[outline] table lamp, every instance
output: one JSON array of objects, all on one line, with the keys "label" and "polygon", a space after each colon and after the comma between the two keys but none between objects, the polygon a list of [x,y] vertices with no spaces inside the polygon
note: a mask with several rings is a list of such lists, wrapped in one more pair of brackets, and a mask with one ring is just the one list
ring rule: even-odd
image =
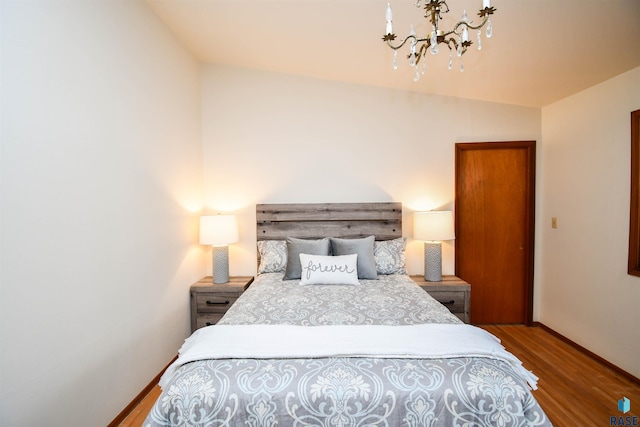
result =
[{"label": "table lamp", "polygon": [[442,241],[455,239],[453,213],[450,211],[430,211],[426,212],[414,212],[413,234],[415,239],[424,241],[425,269],[425,281],[438,282],[442,280]]},{"label": "table lamp", "polygon": [[218,284],[223,284],[229,282],[229,260],[228,245],[232,243],[238,242],[238,227],[236,215],[215,215],[213,216],[204,216],[200,217],[200,229],[199,240],[200,244],[212,246],[212,256],[213,262],[212,269],[213,283]]}]

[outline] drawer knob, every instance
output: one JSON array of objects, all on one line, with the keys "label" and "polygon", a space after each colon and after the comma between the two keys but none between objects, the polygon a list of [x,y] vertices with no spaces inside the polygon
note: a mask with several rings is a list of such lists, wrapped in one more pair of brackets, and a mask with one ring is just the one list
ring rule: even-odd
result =
[{"label": "drawer knob", "polygon": [[448,301],[441,301],[441,304],[446,305],[453,305],[455,304],[455,300],[450,300]]},{"label": "drawer knob", "polygon": [[208,305],[228,305],[229,303],[229,301],[227,300],[223,302],[213,301],[207,300],[206,303]]}]

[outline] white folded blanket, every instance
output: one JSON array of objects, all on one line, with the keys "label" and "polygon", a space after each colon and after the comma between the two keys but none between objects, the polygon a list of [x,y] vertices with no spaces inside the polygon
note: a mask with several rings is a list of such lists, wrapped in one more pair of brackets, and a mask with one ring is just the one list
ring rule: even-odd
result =
[{"label": "white folded blanket", "polygon": [[420,324],[403,326],[365,325],[300,326],[288,325],[217,325],[199,329],[185,341],[179,352],[179,358],[167,368],[160,381],[161,388],[166,386],[178,367],[193,361],[209,359],[294,359],[340,357],[440,359],[462,357],[476,357],[502,360],[510,364],[535,391],[538,378],[523,367],[521,361],[505,350],[498,338],[482,329],[467,324]]}]

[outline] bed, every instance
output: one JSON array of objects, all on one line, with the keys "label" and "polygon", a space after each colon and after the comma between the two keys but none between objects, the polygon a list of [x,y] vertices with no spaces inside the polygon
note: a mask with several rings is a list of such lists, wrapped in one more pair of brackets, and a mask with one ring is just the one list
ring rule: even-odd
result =
[{"label": "bed", "polygon": [[178,360],[168,368],[161,379],[162,392],[143,425],[152,426],[550,426],[550,422],[531,393],[538,379],[500,345],[498,340],[484,330],[465,324],[419,287],[407,275],[404,258],[405,240],[402,236],[402,206],[398,203],[257,205],[258,276],[217,325],[198,329],[182,346]]}]

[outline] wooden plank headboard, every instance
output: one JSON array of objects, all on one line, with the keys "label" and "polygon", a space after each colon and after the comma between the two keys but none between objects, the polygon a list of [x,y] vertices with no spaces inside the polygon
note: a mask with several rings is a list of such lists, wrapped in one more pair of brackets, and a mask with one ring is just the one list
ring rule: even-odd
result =
[{"label": "wooden plank headboard", "polygon": [[257,240],[283,240],[287,237],[308,238],[338,237],[343,238],[357,238],[375,235],[377,240],[388,240],[397,238],[402,236],[402,204],[398,202],[384,202],[380,203],[331,203],[309,204],[256,204]]}]

